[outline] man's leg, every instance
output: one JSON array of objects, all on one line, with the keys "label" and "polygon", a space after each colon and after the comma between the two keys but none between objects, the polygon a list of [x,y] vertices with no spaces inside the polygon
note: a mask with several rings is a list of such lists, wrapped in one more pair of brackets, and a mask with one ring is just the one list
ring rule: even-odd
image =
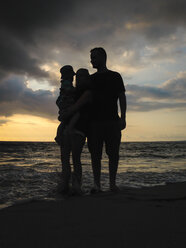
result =
[{"label": "man's leg", "polygon": [[116,176],[118,167],[119,155],[119,150],[121,139],[121,132],[120,128],[119,121],[111,121],[107,123],[106,122],[105,133],[105,138],[106,152],[109,158],[109,172],[110,188],[111,190],[115,190],[117,189],[116,184]]},{"label": "man's leg", "polygon": [[100,180],[101,178],[101,159],[96,155],[92,153],[91,156],[92,163],[92,167],[94,179],[94,186],[97,188],[101,188]]},{"label": "man's leg", "polygon": [[93,122],[95,123],[91,123],[90,130],[88,137],[88,144],[89,152],[91,153],[91,157],[92,167],[94,179],[94,187],[100,190],[101,186],[100,182],[101,174],[101,162],[103,146],[103,137],[101,128],[101,124],[98,122]]}]

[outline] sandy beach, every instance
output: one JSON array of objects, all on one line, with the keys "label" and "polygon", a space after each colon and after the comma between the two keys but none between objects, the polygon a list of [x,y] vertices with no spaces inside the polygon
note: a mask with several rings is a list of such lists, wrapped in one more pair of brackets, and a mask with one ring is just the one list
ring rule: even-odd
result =
[{"label": "sandy beach", "polygon": [[120,193],[114,194],[109,192],[105,192],[95,195],[79,197],[75,196],[67,198],[61,198],[57,201],[37,201],[18,205],[7,208],[0,211],[0,248],[18,247],[19,248],[25,247],[56,248],[60,247],[67,248],[78,247],[99,248],[103,247],[150,248],[156,247],[161,248],[186,248],[186,183],[177,183],[164,186],[137,189],[127,188],[122,188]]}]

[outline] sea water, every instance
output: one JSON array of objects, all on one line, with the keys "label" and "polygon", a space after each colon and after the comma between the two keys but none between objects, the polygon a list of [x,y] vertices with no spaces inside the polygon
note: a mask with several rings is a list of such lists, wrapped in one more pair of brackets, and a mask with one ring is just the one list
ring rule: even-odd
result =
[{"label": "sea water", "polygon": [[[60,180],[61,171],[60,150],[56,143],[52,142],[0,142],[0,208],[12,205],[20,202],[29,201],[35,199],[58,199],[57,187]],[[179,182],[186,181],[186,142],[127,142],[121,144],[119,165],[117,177],[117,185],[120,187],[148,187],[158,185],[163,185],[170,182]],[[88,192],[91,188],[93,184],[93,177],[92,173],[90,156],[86,143],[82,153],[83,185],[83,190]],[[104,150],[102,158],[102,170],[101,181],[103,190],[109,190],[108,171],[108,159]]]}]

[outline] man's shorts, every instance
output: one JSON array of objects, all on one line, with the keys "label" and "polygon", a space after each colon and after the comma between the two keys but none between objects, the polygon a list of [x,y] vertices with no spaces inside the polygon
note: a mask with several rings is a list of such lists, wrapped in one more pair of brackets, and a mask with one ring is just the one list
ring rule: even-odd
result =
[{"label": "man's shorts", "polygon": [[88,136],[88,147],[91,154],[92,158],[99,159],[103,158],[102,157],[103,144],[105,143],[106,152],[109,157],[115,159],[119,159],[119,148],[121,140],[121,129],[120,120],[113,120],[111,121],[94,121],[90,124],[90,128]]}]

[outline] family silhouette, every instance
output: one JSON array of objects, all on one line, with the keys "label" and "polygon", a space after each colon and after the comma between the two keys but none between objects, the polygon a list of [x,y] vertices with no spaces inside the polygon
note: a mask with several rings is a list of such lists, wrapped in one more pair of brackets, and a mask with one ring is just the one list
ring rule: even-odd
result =
[{"label": "family silhouette", "polygon": [[[82,176],[81,153],[87,137],[87,143],[91,158],[94,185],[90,193],[96,193],[101,192],[101,163],[103,147],[105,143],[106,154],[108,155],[109,173],[109,179],[110,191],[117,192],[119,189],[116,184],[116,179],[119,157],[119,150],[121,139],[121,130],[125,129],[126,125],[126,100],[124,83],[121,76],[118,72],[112,71],[107,68],[107,55],[105,49],[101,47],[95,47],[90,52],[90,58],[92,66],[97,70],[94,74],[90,75],[87,69],[81,68],[75,73],[71,65],[65,65],[60,69],[61,77],[61,86],[59,96],[56,102],[59,109],[59,114],[58,119],[60,123],[57,130],[56,141],[60,147],[61,152],[62,176],[60,187],[61,194],[68,194],[70,190],[70,181],[72,178],[72,189],[74,193],[79,195],[83,194],[82,189]],[[73,173],[70,163],[70,156],[72,153]],[[118,112],[118,99],[121,112],[119,117]],[[72,84],[75,75],[76,83],[75,88]]]}]

